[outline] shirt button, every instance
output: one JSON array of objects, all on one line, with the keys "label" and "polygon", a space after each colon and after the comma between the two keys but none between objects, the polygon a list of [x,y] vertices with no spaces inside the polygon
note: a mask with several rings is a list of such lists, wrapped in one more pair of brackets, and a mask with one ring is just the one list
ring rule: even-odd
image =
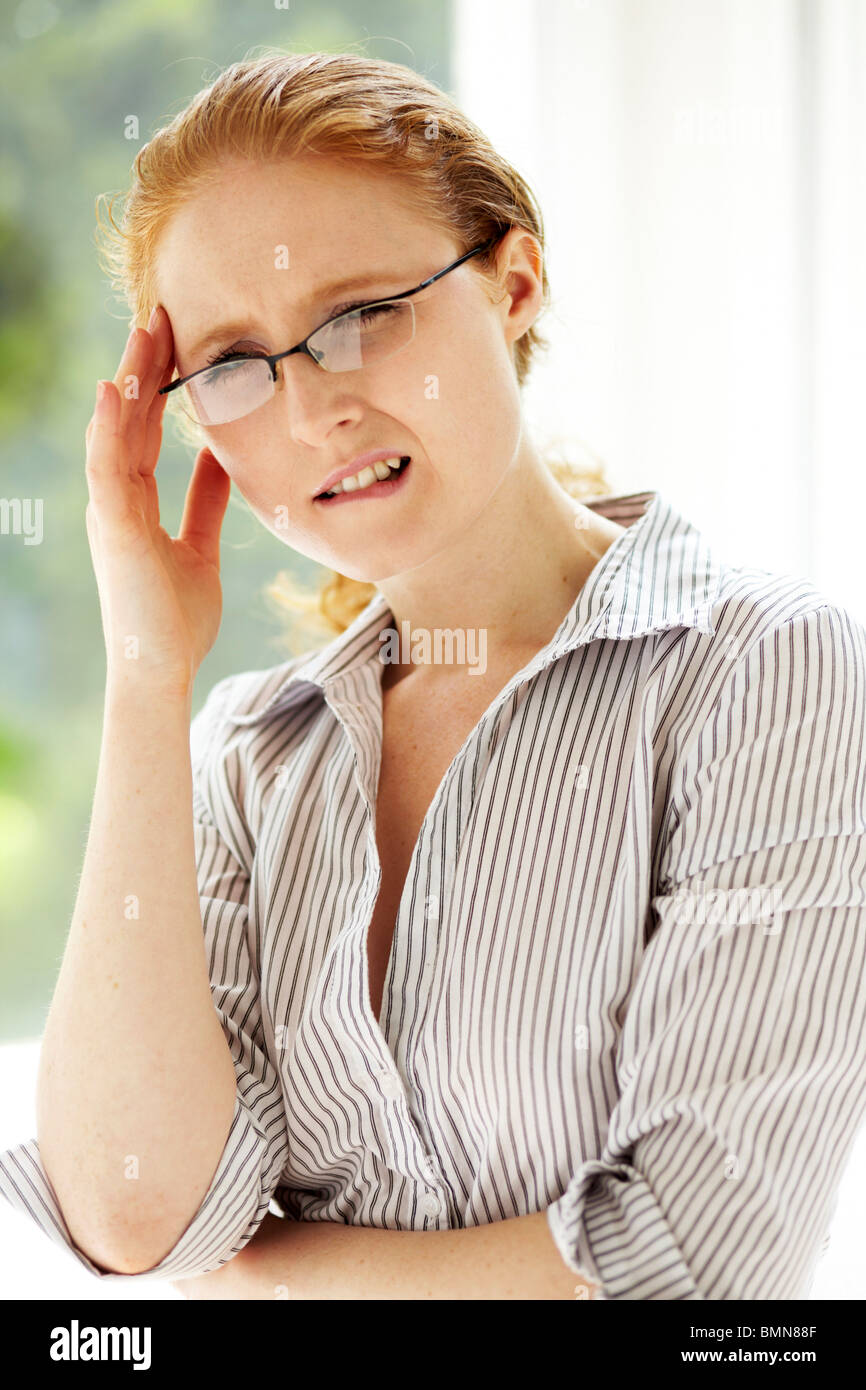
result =
[{"label": "shirt button", "polygon": [[385,1095],[392,1099],[396,1099],[400,1097],[402,1093],[402,1087],[398,1078],[392,1074],[387,1072],[381,1074],[381,1085]]},{"label": "shirt button", "polygon": [[421,1206],[423,1210],[427,1215],[434,1216],[439,1215],[442,1208],[442,1204],[439,1198],[433,1192],[427,1192],[421,1200]]}]

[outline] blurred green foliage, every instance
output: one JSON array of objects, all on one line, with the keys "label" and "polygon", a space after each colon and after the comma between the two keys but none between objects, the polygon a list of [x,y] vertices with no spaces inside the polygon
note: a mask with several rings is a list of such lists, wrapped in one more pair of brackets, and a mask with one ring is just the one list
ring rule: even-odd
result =
[{"label": "blurred green foliage", "polygon": [[[105,665],[99,607],[85,527],[84,433],[93,408],[96,380],[114,375],[128,329],[129,309],[117,300],[96,261],[95,201],[100,192],[124,191],[137,149],[223,67],[265,44],[296,50],[351,50],[408,64],[448,89],[450,4],[445,0],[293,0],[289,7],[225,0],[37,0],[4,1],[0,46],[0,120],[4,132],[0,196],[0,498],[34,499],[42,503],[42,543],[25,545],[22,534],[0,535],[0,1040],[40,1035],[62,955],[83,861],[100,743]],[[312,580],[313,568],[266,532],[234,490],[223,528],[223,621],[218,641],[199,672],[193,713],[217,679],[232,672],[270,666],[286,657],[285,623],[262,594],[262,586],[282,568]],[[159,466],[161,519],[172,534],[179,524],[192,455],[168,427]],[[139,116],[139,141],[125,138],[129,114]]]}]

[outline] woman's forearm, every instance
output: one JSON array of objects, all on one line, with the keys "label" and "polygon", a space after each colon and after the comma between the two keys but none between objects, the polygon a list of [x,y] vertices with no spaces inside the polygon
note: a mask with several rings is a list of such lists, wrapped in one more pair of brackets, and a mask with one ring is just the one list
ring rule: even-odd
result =
[{"label": "woman's forearm", "polygon": [[328,1222],[295,1222],[267,1214],[249,1245],[217,1272],[172,1284],[188,1299],[387,1300],[593,1300],[597,1286],[574,1273],[564,1262],[550,1232],[545,1212],[464,1229],[424,1232],[387,1230]]},{"label": "woman's forearm", "polygon": [[77,898],[60,971],[44,1032],[37,1083],[37,1127],[40,1156],[75,1242],[96,1264],[132,1274],[155,1265],[179,1239],[204,1197],[224,1149],[234,1109],[235,1075],[230,1051],[213,1004],[204,949],[193,836],[189,698],[135,692],[133,681],[123,694],[108,690],[92,817]]}]

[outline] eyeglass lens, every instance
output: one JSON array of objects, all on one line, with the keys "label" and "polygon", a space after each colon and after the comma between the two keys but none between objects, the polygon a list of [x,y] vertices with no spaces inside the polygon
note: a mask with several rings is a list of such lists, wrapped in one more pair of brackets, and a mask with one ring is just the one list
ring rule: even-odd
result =
[{"label": "eyeglass lens", "polygon": [[[328,323],[311,336],[308,345],[318,364],[329,372],[351,371],[382,361],[408,345],[414,334],[414,307],[410,300],[401,300],[351,311]],[[243,417],[262,405],[274,394],[275,384],[268,362],[263,358],[246,357],[221,363],[193,377],[181,390],[185,398],[182,408],[200,424],[206,426],[227,423]]]}]

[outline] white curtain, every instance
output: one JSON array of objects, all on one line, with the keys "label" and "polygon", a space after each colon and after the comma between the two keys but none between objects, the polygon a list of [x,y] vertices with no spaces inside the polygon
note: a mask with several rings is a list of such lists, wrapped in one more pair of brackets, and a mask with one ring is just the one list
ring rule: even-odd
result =
[{"label": "white curtain", "polygon": [[601,456],[615,491],[658,487],[736,563],[803,575],[866,621],[866,570],[861,532],[866,509],[866,274],[863,267],[866,242],[866,0],[455,0],[455,97],[534,187],[544,215],[554,305],[539,325],[551,340],[551,352],[539,360],[526,389],[527,414],[539,444],[562,444],[573,457]]}]

